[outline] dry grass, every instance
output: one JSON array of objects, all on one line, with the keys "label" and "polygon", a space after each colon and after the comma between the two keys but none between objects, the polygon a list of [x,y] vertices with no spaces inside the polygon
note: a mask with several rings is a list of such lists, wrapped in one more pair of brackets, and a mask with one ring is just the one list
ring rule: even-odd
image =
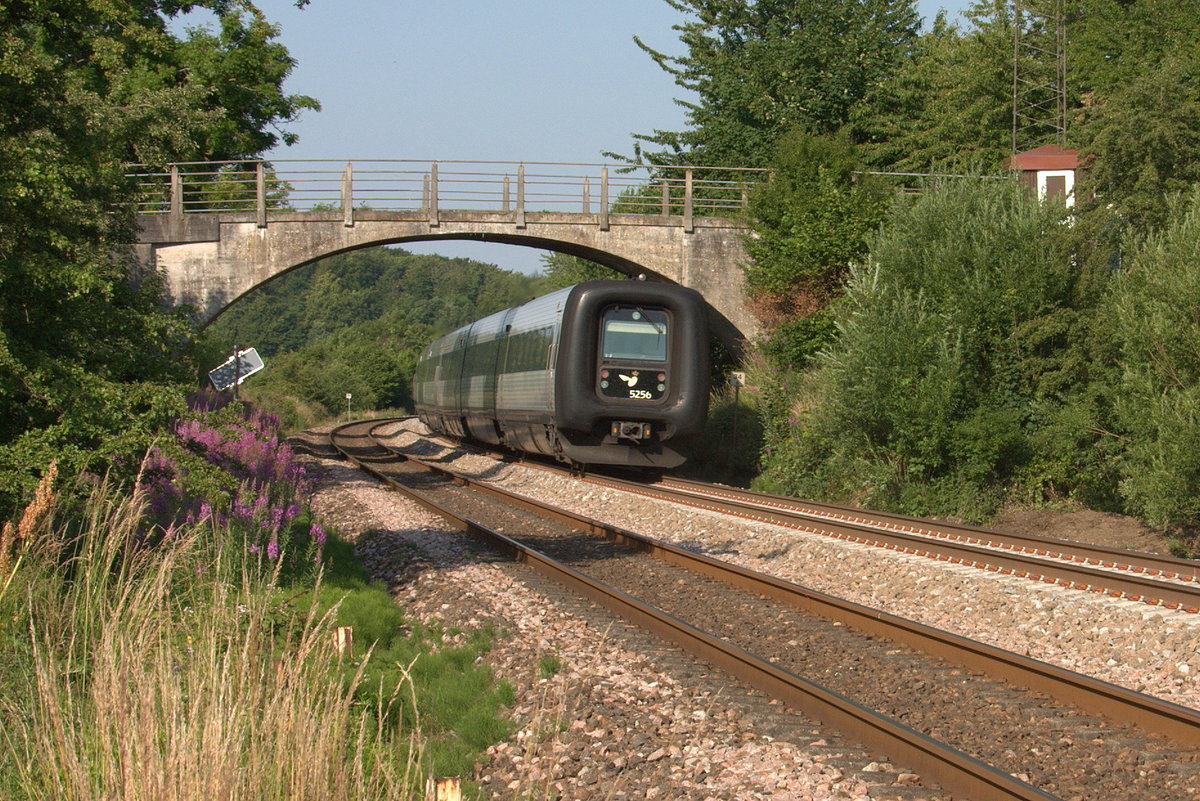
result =
[{"label": "dry grass", "polygon": [[352,701],[363,671],[345,683],[331,644],[329,616],[310,611],[303,619],[283,619],[269,572],[245,558],[212,526],[201,525],[174,532],[154,548],[138,547],[141,498],[116,499],[100,485],[83,511],[81,528],[45,526],[55,509],[48,492],[34,501],[41,530],[30,529],[25,564],[9,569],[10,593],[0,597],[0,634],[23,648],[29,662],[28,678],[0,698],[1,796],[8,785],[29,799],[144,799],[148,801],[246,799],[388,799],[413,797],[420,782],[420,732],[382,731],[378,722],[396,718]]}]

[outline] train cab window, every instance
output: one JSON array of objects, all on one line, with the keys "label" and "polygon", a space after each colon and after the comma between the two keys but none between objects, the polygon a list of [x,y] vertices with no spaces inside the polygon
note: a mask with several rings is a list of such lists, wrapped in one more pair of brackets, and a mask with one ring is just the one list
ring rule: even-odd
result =
[{"label": "train cab window", "polygon": [[602,326],[602,355],[604,359],[664,362],[667,358],[668,315],[664,310],[635,307],[612,306],[603,311]]}]

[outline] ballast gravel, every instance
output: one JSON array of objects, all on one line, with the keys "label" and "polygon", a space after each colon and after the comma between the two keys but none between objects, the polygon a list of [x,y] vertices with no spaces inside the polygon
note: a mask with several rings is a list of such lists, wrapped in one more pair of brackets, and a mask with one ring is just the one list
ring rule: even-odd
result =
[{"label": "ballast gravel", "polygon": [[[351,538],[377,531],[359,549],[372,574],[394,586],[397,599],[418,617],[466,629],[489,624],[504,632],[488,658],[498,675],[513,683],[517,699],[513,713],[520,729],[512,739],[493,747],[474,777],[496,798],[845,799],[922,798],[913,775],[898,775],[890,788],[845,770],[828,748],[801,747],[750,732],[715,699],[683,685],[577,617],[564,613],[490,563],[473,556],[461,537],[425,512],[343,462],[315,457],[322,477],[313,503],[319,514]],[[725,560],[1190,707],[1200,707],[1200,616],[898,553],[702,510],[683,508],[484,457],[458,453],[454,469],[485,477],[504,488]],[[438,452],[409,429],[424,430],[411,420],[382,430],[393,447]],[[311,431],[305,438],[315,445],[322,436]],[[891,766],[873,766],[885,775]]]}]

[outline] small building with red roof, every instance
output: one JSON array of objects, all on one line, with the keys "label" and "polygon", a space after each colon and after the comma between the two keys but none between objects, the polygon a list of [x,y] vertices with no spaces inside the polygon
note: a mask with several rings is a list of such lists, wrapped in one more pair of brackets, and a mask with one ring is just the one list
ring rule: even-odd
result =
[{"label": "small building with red roof", "polygon": [[1079,150],[1061,148],[1057,145],[1045,145],[1034,149],[1015,154],[1009,158],[1006,164],[1008,168],[1020,171],[1020,181],[1041,199],[1058,200],[1070,208],[1075,204],[1074,190],[1077,172],[1080,167]]}]

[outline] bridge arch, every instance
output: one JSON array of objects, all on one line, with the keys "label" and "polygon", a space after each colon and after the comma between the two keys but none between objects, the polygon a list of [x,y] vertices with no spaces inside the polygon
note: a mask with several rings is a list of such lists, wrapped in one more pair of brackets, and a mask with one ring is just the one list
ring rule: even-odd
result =
[{"label": "bridge arch", "polygon": [[[190,204],[179,169],[166,171],[168,194],[141,207],[139,249],[142,260],[163,272],[174,303],[195,307],[200,323],[207,323],[237,299],[280,274],[333,255],[370,247],[419,241],[468,240],[532,247],[579,256],[627,274],[674,282],[697,290],[710,304],[714,329],[728,343],[757,334],[757,323],[745,305],[742,264],[747,258],[742,241],[750,230],[739,218],[696,214],[690,171],[677,199],[664,184],[660,213],[614,213],[608,199],[608,168],[601,168],[599,209],[592,213],[588,178],[583,179],[582,211],[527,211],[525,165],[517,165],[517,204],[511,205],[507,176],[501,210],[473,208],[442,209],[439,201],[437,164],[432,167],[433,182],[426,176],[423,199],[417,208],[354,207],[351,167],[342,172],[338,209],[325,202],[305,211],[267,208],[266,171],[260,162],[252,175],[257,190],[246,199],[255,209],[246,212],[227,200],[218,205],[194,200]],[[209,174],[226,175],[216,168]]]}]

